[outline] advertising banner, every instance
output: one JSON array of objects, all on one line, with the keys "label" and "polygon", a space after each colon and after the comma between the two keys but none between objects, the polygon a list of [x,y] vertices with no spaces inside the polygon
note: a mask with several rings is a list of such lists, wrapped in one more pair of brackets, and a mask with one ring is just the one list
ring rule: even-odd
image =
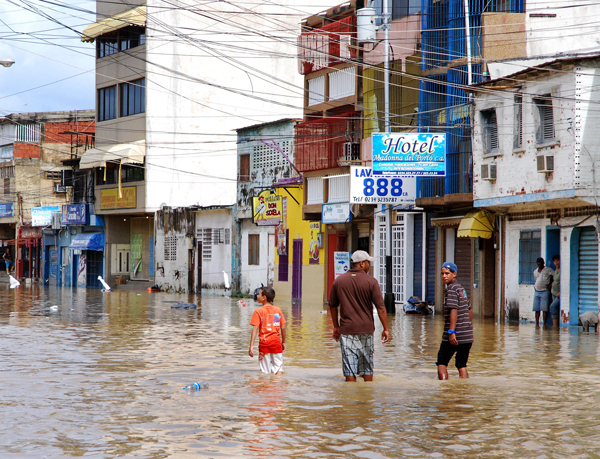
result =
[{"label": "advertising banner", "polygon": [[0,218],[7,217],[14,217],[14,204],[12,203],[0,203]]},{"label": "advertising banner", "polygon": [[334,264],[335,262],[334,270],[334,274],[335,278],[336,278],[346,273],[350,268],[350,252],[334,252]]},{"label": "advertising banner", "polygon": [[442,133],[433,134],[429,133],[374,133],[372,137],[373,171],[374,175],[401,176],[419,176],[426,177],[431,176],[438,177],[446,175],[446,134]]},{"label": "advertising banner", "polygon": [[371,168],[367,167],[359,167],[351,166],[350,183],[350,204],[397,204],[414,205],[417,196],[416,177],[386,176],[374,176]]},{"label": "advertising banner", "polygon": [[119,198],[118,188],[104,189],[100,190],[100,210],[135,208],[137,207],[137,187],[122,187],[122,197]]},{"label": "advertising banner", "polygon": [[34,207],[31,209],[32,215],[32,226],[50,226],[52,223],[52,214],[61,212],[59,206],[46,206],[42,207]]},{"label": "advertising banner", "polygon": [[321,222],[310,222],[309,225],[310,236],[309,251],[309,264],[318,264],[320,257],[320,248],[323,246],[320,244],[319,235],[321,232]]},{"label": "advertising banner", "polygon": [[277,226],[276,233],[276,238],[277,252],[279,256],[284,256],[288,254],[287,242],[286,238],[287,222],[287,198],[283,196],[282,201],[282,218],[281,223]]},{"label": "advertising banner", "polygon": [[326,224],[343,223],[352,221],[352,215],[350,211],[350,203],[336,203],[332,204],[322,204],[322,223]]},{"label": "advertising banner", "polygon": [[280,224],[282,220],[282,197],[275,194],[270,190],[262,191],[259,196],[253,198],[253,221],[258,226],[276,226]]},{"label": "advertising banner", "polygon": [[89,225],[89,215],[87,211],[87,204],[70,204],[62,206],[62,225]]}]

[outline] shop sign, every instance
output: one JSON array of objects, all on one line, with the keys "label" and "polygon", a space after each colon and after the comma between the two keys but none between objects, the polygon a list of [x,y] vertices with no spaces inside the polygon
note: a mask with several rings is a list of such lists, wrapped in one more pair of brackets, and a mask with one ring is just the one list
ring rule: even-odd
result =
[{"label": "shop sign", "polygon": [[12,203],[0,203],[0,218],[9,217],[14,217],[14,204]]},{"label": "shop sign", "polygon": [[280,224],[282,220],[282,197],[275,194],[271,190],[262,191],[259,196],[253,198],[253,221],[258,226],[276,226]]},{"label": "shop sign", "polygon": [[89,225],[89,215],[87,209],[87,204],[72,204],[68,205],[62,205],[62,225]]},{"label": "shop sign", "polygon": [[50,226],[52,223],[52,215],[60,212],[59,206],[46,206],[42,207],[34,207],[31,209],[32,215],[32,226]]},{"label": "shop sign", "polygon": [[400,176],[408,175],[425,177],[432,176],[438,177],[446,175],[446,134],[442,133],[429,134],[419,133],[376,133],[372,134],[373,175]]},{"label": "shop sign", "polygon": [[40,227],[26,227],[22,226],[21,228],[20,226],[20,237],[23,238],[38,238],[42,236],[42,228]]},{"label": "shop sign", "polygon": [[350,203],[337,203],[333,204],[322,204],[322,223],[326,224],[343,223],[352,221],[352,215],[350,211]]},{"label": "shop sign", "polygon": [[309,249],[309,264],[320,264],[320,252],[323,247],[322,243],[321,222],[310,222],[309,225],[310,236]]},{"label": "shop sign", "polygon": [[135,208],[137,207],[137,187],[125,187],[121,188],[121,197],[119,197],[119,192],[118,188],[104,189],[100,190],[100,210],[122,209]]},{"label": "shop sign", "polygon": [[372,168],[368,167],[359,167],[351,166],[350,183],[350,204],[407,204],[414,205],[417,196],[416,177],[400,176],[374,176]]},{"label": "shop sign", "polygon": [[350,268],[350,256],[349,252],[334,252],[334,274],[335,278],[336,278],[346,273]]}]

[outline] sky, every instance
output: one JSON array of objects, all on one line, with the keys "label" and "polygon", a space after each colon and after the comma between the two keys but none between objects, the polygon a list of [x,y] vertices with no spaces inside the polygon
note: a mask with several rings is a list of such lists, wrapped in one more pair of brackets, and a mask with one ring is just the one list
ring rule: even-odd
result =
[{"label": "sky", "polygon": [[[16,63],[10,68],[0,67],[0,117],[14,113],[94,109],[95,79],[95,44],[81,42],[80,37],[75,31],[81,32],[86,26],[95,22],[95,1],[71,0],[0,0],[0,58],[12,58]],[[68,4],[70,8],[61,8],[56,4]]]}]

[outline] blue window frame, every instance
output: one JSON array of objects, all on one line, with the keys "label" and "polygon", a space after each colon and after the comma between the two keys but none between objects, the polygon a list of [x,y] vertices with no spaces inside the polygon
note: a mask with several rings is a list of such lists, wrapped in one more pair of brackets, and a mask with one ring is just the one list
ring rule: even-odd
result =
[{"label": "blue window frame", "polygon": [[145,111],[145,78],[143,78],[126,83],[120,84],[120,116],[124,117],[146,112]]},{"label": "blue window frame", "polygon": [[535,282],[533,275],[533,271],[537,268],[536,259],[541,256],[541,230],[537,229],[538,230],[525,230],[520,232],[519,247],[519,284],[533,285]]},{"label": "blue window frame", "polygon": [[114,119],[117,117],[117,110],[116,106],[117,102],[116,93],[116,86],[109,86],[111,87],[103,88],[98,90],[98,121],[104,121]]}]

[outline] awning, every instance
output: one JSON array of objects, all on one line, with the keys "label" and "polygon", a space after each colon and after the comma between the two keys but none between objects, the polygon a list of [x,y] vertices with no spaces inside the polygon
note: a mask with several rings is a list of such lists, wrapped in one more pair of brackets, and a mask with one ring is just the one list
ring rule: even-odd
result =
[{"label": "awning", "polygon": [[70,250],[83,250],[104,251],[104,232],[94,232],[92,233],[82,233],[76,234],[71,243],[69,247]]},{"label": "awning", "polygon": [[146,150],[145,139],[137,142],[89,149],[82,156],[79,164],[80,169],[90,169],[100,167],[106,167],[107,161],[124,164],[143,164]]},{"label": "awning", "polygon": [[473,238],[480,237],[486,239],[491,238],[494,230],[495,230],[494,216],[486,211],[469,212],[461,221],[457,233],[457,237],[469,237]]},{"label": "awning", "polygon": [[146,26],[146,6],[140,6],[127,11],[105,19],[88,26],[82,33],[81,42],[93,42],[98,36],[118,30],[127,26],[134,25],[144,27]]}]

